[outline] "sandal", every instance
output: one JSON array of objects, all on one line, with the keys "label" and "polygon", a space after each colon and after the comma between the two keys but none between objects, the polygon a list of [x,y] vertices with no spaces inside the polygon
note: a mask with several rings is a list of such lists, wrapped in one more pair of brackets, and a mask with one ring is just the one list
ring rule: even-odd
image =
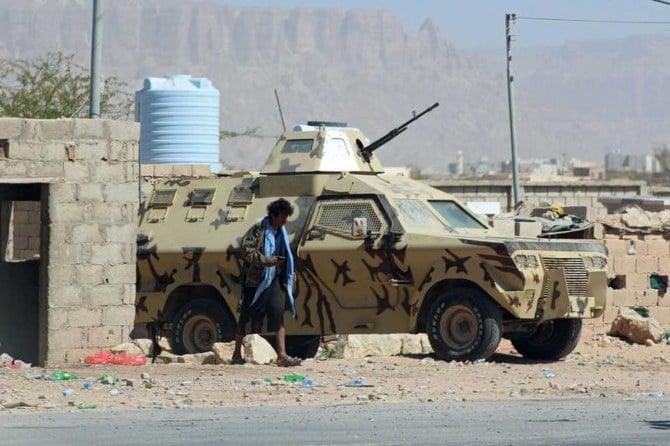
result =
[{"label": "sandal", "polygon": [[302,360],[299,358],[292,357],[290,356],[285,357],[287,358],[278,359],[277,362],[277,366],[280,367],[290,367],[297,366],[301,365]]},{"label": "sandal", "polygon": [[233,364],[238,365],[242,365],[246,363],[246,360],[242,357],[235,357],[231,359],[230,363]]}]

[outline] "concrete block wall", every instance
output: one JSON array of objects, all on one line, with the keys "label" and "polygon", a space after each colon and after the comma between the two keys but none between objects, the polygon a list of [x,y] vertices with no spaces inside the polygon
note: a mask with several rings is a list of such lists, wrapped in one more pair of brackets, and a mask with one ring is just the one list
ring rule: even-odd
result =
[{"label": "concrete block wall", "polygon": [[667,234],[604,234],[604,241],[609,251],[608,266],[608,276],[610,280],[610,286],[607,291],[607,308],[602,318],[591,322],[600,332],[607,331],[618,312],[619,308],[626,307],[643,307],[648,309],[650,316],[654,317],[664,328],[670,329],[670,289],[664,293],[660,290],[651,288],[649,279],[653,276],[670,276],[670,241]]},{"label": "concrete block wall", "polygon": [[39,359],[44,365],[77,362],[85,355],[117,344],[127,339],[134,322],[136,234],[137,230],[139,165],[138,160],[139,124],[133,122],[77,119],[35,120],[0,118],[0,138],[5,149],[0,161],[0,182],[29,182],[47,184],[48,194],[41,201],[48,229],[42,252],[44,257],[40,259],[39,338]]}]

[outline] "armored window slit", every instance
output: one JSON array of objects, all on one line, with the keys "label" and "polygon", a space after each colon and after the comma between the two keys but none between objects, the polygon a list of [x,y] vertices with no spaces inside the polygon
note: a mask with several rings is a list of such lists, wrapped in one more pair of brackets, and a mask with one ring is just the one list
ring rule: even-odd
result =
[{"label": "armored window slit", "polygon": [[328,200],[322,202],[316,222],[316,226],[344,233],[350,234],[354,218],[367,218],[367,229],[374,234],[380,234],[382,227],[382,221],[376,211],[373,203],[368,200]]},{"label": "armored window slit", "polygon": [[215,191],[215,189],[194,189],[189,195],[189,204],[192,206],[206,206],[212,204],[213,199]]},{"label": "armored window slit", "polygon": [[150,203],[149,203],[151,207],[160,207],[169,206],[173,204],[174,198],[176,194],[176,190],[172,189],[173,190],[156,190],[153,194]]}]

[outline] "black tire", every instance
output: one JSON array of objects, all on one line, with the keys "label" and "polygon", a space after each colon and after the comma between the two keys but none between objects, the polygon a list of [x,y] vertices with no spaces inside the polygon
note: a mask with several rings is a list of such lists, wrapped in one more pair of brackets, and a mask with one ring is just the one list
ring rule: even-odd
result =
[{"label": "black tire", "polygon": [[217,342],[228,342],[234,339],[236,327],[235,321],[223,303],[209,299],[194,299],[189,301],[176,312],[173,319],[169,338],[172,350],[176,354],[187,354],[211,351],[213,344]]},{"label": "black tire", "polygon": [[[305,359],[314,358],[320,345],[321,340],[321,336],[317,335],[287,335],[285,340],[286,344],[286,351],[289,356]],[[272,335],[265,335],[264,337],[276,351],[277,349],[276,336]]]},{"label": "black tire", "polygon": [[581,336],[582,324],[582,319],[559,319],[547,321],[541,324],[529,335],[517,336],[510,340],[515,349],[525,358],[543,360],[558,360],[564,358],[573,351],[579,342]]},{"label": "black tire", "polygon": [[485,359],[491,356],[496,350],[501,340],[502,328],[502,314],[500,309],[491,301],[489,297],[478,290],[469,288],[457,288],[446,292],[434,302],[429,312],[426,327],[430,343],[437,356],[442,359],[459,361]]}]

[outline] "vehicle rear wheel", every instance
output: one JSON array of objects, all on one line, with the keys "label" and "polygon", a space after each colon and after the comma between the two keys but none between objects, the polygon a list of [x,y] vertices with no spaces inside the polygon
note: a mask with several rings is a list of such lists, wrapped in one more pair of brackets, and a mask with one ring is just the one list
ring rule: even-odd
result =
[{"label": "vehicle rear wheel", "polygon": [[457,288],[446,292],[435,301],[428,315],[427,325],[427,332],[431,345],[439,358],[446,360],[453,360],[462,361],[467,360],[486,359],[494,353],[500,342],[502,330],[502,315],[500,309],[491,302],[489,297],[477,290],[468,288]]},{"label": "vehicle rear wheel", "polygon": [[512,344],[517,351],[524,357],[529,359],[552,360],[558,360],[563,358],[572,352],[577,345],[581,337],[582,323],[582,319],[559,319],[547,321],[541,324],[530,334],[521,336],[517,336],[511,339]]},{"label": "vehicle rear wheel", "polygon": [[195,299],[188,302],[177,311],[172,321],[172,327],[170,333],[170,343],[174,354],[197,353],[211,351],[213,344],[217,342],[229,342],[234,338],[236,325],[234,320],[222,303],[211,299]]}]

